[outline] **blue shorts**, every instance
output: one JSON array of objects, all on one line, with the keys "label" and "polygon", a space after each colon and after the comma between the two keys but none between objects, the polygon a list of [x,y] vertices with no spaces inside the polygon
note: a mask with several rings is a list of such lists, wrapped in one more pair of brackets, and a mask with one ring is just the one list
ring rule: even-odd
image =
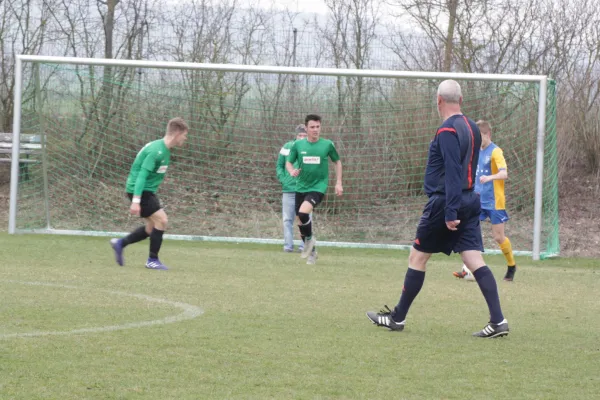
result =
[{"label": "blue shorts", "polygon": [[445,196],[431,196],[425,207],[417,228],[416,238],[412,246],[417,250],[427,253],[443,253],[449,255],[453,252],[458,253],[470,250],[483,251],[483,247],[479,216],[481,212],[480,196],[473,192],[462,193],[461,204],[456,218],[461,221],[456,231],[452,231],[447,228],[445,220]]},{"label": "blue shorts", "polygon": [[480,221],[484,221],[489,218],[492,224],[493,225],[502,224],[510,219],[508,215],[505,210],[498,210],[482,209],[480,216]]}]

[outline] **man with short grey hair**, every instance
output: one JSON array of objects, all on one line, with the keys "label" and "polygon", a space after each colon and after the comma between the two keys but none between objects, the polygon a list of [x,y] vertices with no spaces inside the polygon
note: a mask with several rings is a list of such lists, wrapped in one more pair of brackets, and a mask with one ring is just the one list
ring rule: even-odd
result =
[{"label": "man with short grey hair", "polygon": [[[462,94],[460,85],[456,81],[452,80],[444,80],[438,87],[437,96],[442,98],[446,102],[450,104],[459,104],[462,100]],[[439,107],[437,111],[440,111]]]},{"label": "man with short grey hair", "polygon": [[482,139],[479,127],[474,121],[462,114],[461,109],[463,98],[459,83],[452,80],[446,80],[439,85],[436,98],[439,116],[443,121],[430,144],[424,180],[424,190],[429,199],[425,206],[417,228],[415,238],[408,259],[408,266],[400,299],[395,308],[391,310],[387,307],[378,313],[371,311],[367,312],[367,316],[372,323],[396,331],[404,330],[406,317],[413,301],[419,293],[424,283],[427,262],[433,253],[442,253],[449,255],[453,252],[460,254],[463,262],[475,277],[489,310],[489,321],[482,330],[475,332],[473,336],[483,338],[494,338],[508,335],[509,327],[501,309],[496,280],[482,257],[483,246],[479,219],[481,208],[479,195],[474,191],[477,168]]},{"label": "man with short grey hair", "polygon": [[[293,225],[296,213],[295,202],[296,177],[291,176],[285,167],[286,160],[295,141],[306,139],[307,135],[305,124],[300,124],[295,129],[296,136],[295,140],[290,141],[284,144],[279,153],[276,167],[277,177],[282,186],[282,213],[284,237],[284,252],[294,252],[293,232],[294,228]],[[303,244],[300,244],[299,251],[303,251]]]}]

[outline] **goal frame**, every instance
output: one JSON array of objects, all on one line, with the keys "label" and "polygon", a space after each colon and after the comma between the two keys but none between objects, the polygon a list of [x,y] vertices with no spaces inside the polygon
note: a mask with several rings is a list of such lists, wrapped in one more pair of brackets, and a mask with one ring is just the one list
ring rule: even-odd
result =
[{"label": "goal frame", "polygon": [[[533,245],[531,255],[534,261],[540,259],[543,210],[544,150],[545,135],[548,77],[544,75],[488,74],[468,73],[430,72],[348,69],[269,66],[226,64],[193,63],[187,62],[155,61],[45,56],[28,55],[17,55],[15,62],[14,111],[13,116],[13,140],[11,170],[8,233],[13,234],[17,233],[16,224],[18,192],[21,113],[23,82],[23,69],[24,63],[38,64],[43,63],[150,68],[204,70],[227,72],[272,73],[332,76],[341,76],[383,78],[426,79],[446,79],[480,81],[498,81],[539,83],[539,96],[536,147],[536,159],[533,237]],[[166,235],[177,239],[200,240],[214,240],[244,242],[279,243],[279,240],[238,238],[217,238],[176,235]],[[319,245],[333,245],[343,247],[369,247],[406,248],[406,246],[376,245],[332,242]],[[76,234],[86,235],[85,231],[62,231],[52,230],[49,225],[45,233]],[[105,234],[115,234],[113,231]]]}]

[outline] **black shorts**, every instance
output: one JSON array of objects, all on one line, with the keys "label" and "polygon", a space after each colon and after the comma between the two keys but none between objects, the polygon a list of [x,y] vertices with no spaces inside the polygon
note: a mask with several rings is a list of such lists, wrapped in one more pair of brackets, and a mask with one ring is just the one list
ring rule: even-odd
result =
[{"label": "black shorts", "polygon": [[462,193],[461,204],[457,216],[460,221],[456,231],[452,231],[447,228],[445,221],[445,197],[435,195],[430,198],[425,207],[417,228],[416,238],[413,244],[414,249],[427,253],[444,253],[449,255],[453,252],[458,253],[470,250],[483,251],[483,247],[479,217],[481,209],[479,195],[473,192]]},{"label": "black shorts", "polygon": [[[144,191],[141,197],[140,207],[141,207],[140,217],[144,218],[148,218],[156,212],[163,208],[162,207],[158,198],[155,193]],[[127,193],[129,200],[133,199],[133,193]]]},{"label": "black shorts", "polygon": [[303,193],[295,192],[295,207],[296,215],[298,214],[301,204],[305,201],[309,202],[315,207],[322,202],[325,196],[323,193],[317,192],[307,192]]}]

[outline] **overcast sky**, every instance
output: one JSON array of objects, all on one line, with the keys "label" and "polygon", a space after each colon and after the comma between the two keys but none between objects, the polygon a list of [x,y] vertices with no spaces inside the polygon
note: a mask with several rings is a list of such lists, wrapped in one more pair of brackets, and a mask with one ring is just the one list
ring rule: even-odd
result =
[{"label": "overcast sky", "polygon": [[[267,9],[272,6],[276,9],[287,9],[293,12],[312,14],[319,14],[324,16],[329,13],[329,10],[325,3],[325,0],[238,0],[239,4],[258,5]],[[381,0],[378,0],[377,6],[378,5],[380,13],[381,22],[391,22],[403,24],[409,24],[409,18],[398,18],[397,15],[402,13],[397,7],[393,7]]]},{"label": "overcast sky", "polygon": [[254,1],[258,1],[258,4],[268,9],[272,4],[277,8],[283,9],[287,8],[291,11],[298,12],[309,12],[316,13],[325,14],[328,10],[325,4],[324,0],[256,0],[252,1],[247,1],[254,3]]}]

